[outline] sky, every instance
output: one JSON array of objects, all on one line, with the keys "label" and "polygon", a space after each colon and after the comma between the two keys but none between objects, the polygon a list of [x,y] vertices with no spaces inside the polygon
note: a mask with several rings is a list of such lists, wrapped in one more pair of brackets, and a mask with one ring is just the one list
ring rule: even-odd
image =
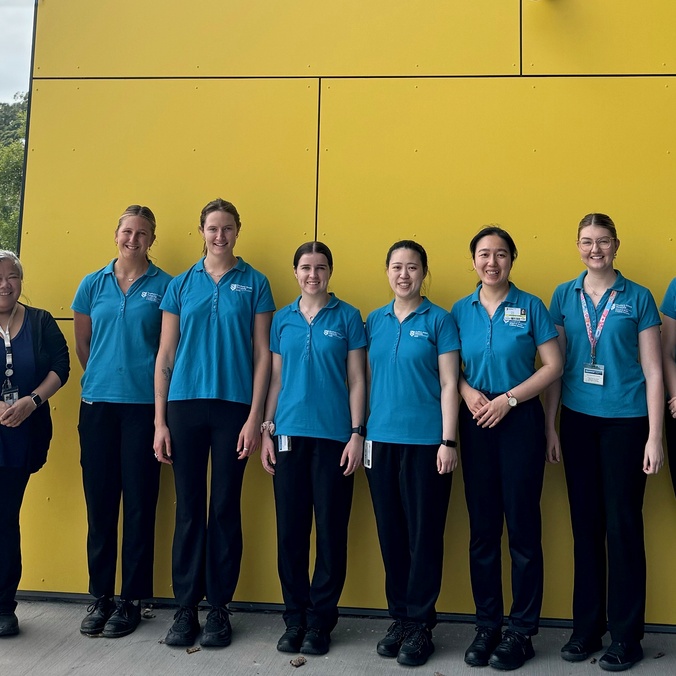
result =
[{"label": "sky", "polygon": [[29,85],[33,24],[33,17],[35,0],[0,0],[0,102],[12,103],[15,92],[28,92]]}]

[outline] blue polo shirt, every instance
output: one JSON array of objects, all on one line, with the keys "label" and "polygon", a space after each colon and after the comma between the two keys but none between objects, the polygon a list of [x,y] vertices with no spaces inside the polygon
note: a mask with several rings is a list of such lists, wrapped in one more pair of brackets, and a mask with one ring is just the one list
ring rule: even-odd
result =
[{"label": "blue polo shirt", "polygon": [[400,323],[394,313],[394,301],[370,313],[366,322],[366,327],[371,375],[370,400],[370,415],[367,423],[368,439],[386,443],[428,445],[439,444],[442,439],[441,390],[438,363],[439,355],[460,349],[460,345],[456,329],[448,312],[424,298],[419,307]]},{"label": "blue polo shirt", "polygon": [[586,296],[593,334],[613,289],[618,292],[607,318],[596,348],[596,362],[605,366],[604,385],[600,386],[583,382],[583,366],[591,361],[591,349],[582,312],[580,296],[586,271],[576,279],[560,285],[554,291],[550,311],[555,324],[564,328],[567,342],[564,370],[562,378],[562,404],[573,410],[597,417],[638,417],[647,415],[647,407],[645,379],[639,362],[638,333],[661,323],[655,301],[648,289],[624,278],[618,270],[615,283],[605,293],[595,308],[590,296]]},{"label": "blue polo shirt", "polygon": [[676,277],[670,283],[668,287],[663,301],[660,307],[660,311],[666,316],[676,320]]},{"label": "blue polo shirt", "polygon": [[347,352],[367,346],[362,318],[358,310],[331,294],[328,304],[320,310],[309,325],[299,309],[300,298],[282,309],[273,318],[270,343],[271,351],[282,356],[281,386],[275,417],[277,434],[328,439],[347,442],[351,435],[351,419],[347,381]]},{"label": "blue polo shirt", "polygon": [[167,400],[218,399],[251,405],[253,384],[253,334],[255,315],[274,311],[275,307],[267,278],[239,257],[237,264],[216,283],[204,269],[204,258],[185,272],[173,279],[161,304],[161,310],[180,316],[180,336]]},{"label": "blue polo shirt", "polygon": [[162,316],[160,305],[172,277],[151,263],[145,274],[134,282],[125,294],[121,290],[114,274],[115,259],[107,266],[86,276],[79,286],[71,307],[76,312],[91,317],[92,329],[89,360],[81,380],[83,400],[99,402],[152,404],[154,400],[154,366],[159,343]]},{"label": "blue polo shirt", "polygon": [[535,359],[538,346],[556,337],[558,333],[544,303],[534,295],[521,291],[511,282],[508,294],[490,319],[479,298],[480,286],[472,294],[456,302],[450,312],[459,333],[464,376],[470,386],[481,391],[494,394],[506,392],[529,378],[535,371]]}]

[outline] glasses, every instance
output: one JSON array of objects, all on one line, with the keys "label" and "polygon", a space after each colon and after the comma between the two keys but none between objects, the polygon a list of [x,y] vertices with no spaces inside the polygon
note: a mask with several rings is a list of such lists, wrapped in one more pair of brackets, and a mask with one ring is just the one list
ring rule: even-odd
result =
[{"label": "glasses", "polygon": [[596,240],[588,239],[587,238],[578,240],[577,244],[580,250],[585,251],[591,251],[595,244],[602,250],[608,250],[612,245],[613,241],[615,241],[615,238],[608,237],[604,237]]}]

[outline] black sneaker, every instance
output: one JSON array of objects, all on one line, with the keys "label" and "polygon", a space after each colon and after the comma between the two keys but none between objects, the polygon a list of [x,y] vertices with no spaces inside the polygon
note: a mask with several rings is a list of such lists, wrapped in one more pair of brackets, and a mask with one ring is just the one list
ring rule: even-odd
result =
[{"label": "black sneaker", "polygon": [[640,642],[622,642],[612,641],[611,645],[603,656],[599,660],[599,666],[606,671],[624,671],[643,659],[643,651]]},{"label": "black sneaker", "polygon": [[487,666],[490,656],[501,641],[502,636],[500,628],[496,627],[478,627],[476,629],[476,635],[473,641],[467,649],[464,656],[465,663],[471,666]]},{"label": "black sneaker", "polygon": [[289,626],[279,640],[277,644],[277,650],[281,652],[292,653],[299,653],[305,634],[305,628],[298,626]]},{"label": "black sneaker", "polygon": [[603,646],[601,638],[587,639],[583,638],[579,638],[573,635],[569,641],[561,648],[561,658],[570,662],[579,662],[588,659],[592,654],[601,650]]},{"label": "black sneaker", "polygon": [[313,627],[308,627],[300,648],[300,652],[304,654],[317,655],[325,655],[329,650],[329,646],[331,641],[329,632]]},{"label": "black sneaker", "polygon": [[116,607],[112,598],[106,597],[100,597],[87,607],[87,614],[81,623],[80,632],[85,635],[90,636],[97,636],[101,634],[108,620],[113,613]]},{"label": "black sneaker", "polygon": [[229,618],[231,611],[225,606],[213,607],[207,616],[206,624],[199,644],[204,647],[225,647],[231,644],[232,629]]},{"label": "black sneaker", "polygon": [[102,631],[103,638],[119,638],[131,634],[138,626],[141,620],[141,609],[140,604],[136,605],[131,601],[120,599],[114,611],[106,623]]},{"label": "black sneaker", "polygon": [[165,644],[173,646],[192,646],[200,630],[200,626],[197,613],[197,607],[189,607],[181,606],[174,616],[174,621],[172,626],[168,632],[165,639]]},{"label": "black sneaker", "polygon": [[534,652],[532,644],[531,637],[516,631],[507,629],[504,633],[500,642],[491,655],[488,662],[491,667],[501,670],[512,670],[520,668],[526,661],[534,657]]},{"label": "black sneaker", "polygon": [[398,618],[389,627],[385,636],[377,643],[377,653],[382,656],[387,657],[397,657],[399,650],[407,635],[408,631],[407,624]]},{"label": "black sneaker", "polygon": [[430,629],[422,624],[413,624],[410,629],[398,652],[397,661],[399,664],[411,666],[419,666],[425,664],[430,656],[435,650]]},{"label": "black sneaker", "polygon": [[18,619],[15,613],[11,612],[12,613],[0,613],[0,637],[11,636],[15,635],[19,633],[19,628]]}]

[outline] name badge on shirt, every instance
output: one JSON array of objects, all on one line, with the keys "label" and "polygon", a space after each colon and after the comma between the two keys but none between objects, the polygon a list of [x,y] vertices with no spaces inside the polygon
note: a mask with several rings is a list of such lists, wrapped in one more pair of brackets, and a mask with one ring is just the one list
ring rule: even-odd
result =
[{"label": "name badge on shirt", "polygon": [[363,464],[365,468],[370,469],[372,468],[372,440],[365,440],[363,450]]},{"label": "name badge on shirt", "polygon": [[504,323],[519,322],[526,322],[527,320],[526,310],[522,308],[510,307],[505,307],[504,314]]},{"label": "name badge on shirt", "polygon": [[291,437],[284,435],[278,435],[277,442],[278,452],[287,452],[292,450],[292,446]]},{"label": "name badge on shirt", "polygon": [[598,364],[588,364],[584,364],[583,373],[583,382],[589,384],[604,386],[604,365]]}]

